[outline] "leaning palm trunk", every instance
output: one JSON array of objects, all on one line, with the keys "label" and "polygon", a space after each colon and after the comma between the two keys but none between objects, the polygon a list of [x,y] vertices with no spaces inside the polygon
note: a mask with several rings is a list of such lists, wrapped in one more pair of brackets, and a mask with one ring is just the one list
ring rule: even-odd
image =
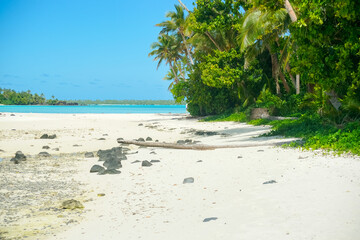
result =
[{"label": "leaning palm trunk", "polygon": [[169,65],[174,75],[175,79],[175,83],[178,83],[179,81],[177,74],[175,71],[175,70],[171,62],[172,61],[169,61]]},{"label": "leaning palm trunk", "polygon": [[190,10],[185,6],[187,5],[183,4],[181,0],[178,0],[181,5],[186,11],[190,13]]},{"label": "leaning palm trunk", "polygon": [[188,56],[191,65],[194,65],[194,62],[191,55],[190,50],[188,46],[188,44],[186,40],[185,36],[183,32],[180,32],[181,35],[183,39],[185,47],[187,54],[187,58]]},{"label": "leaning palm trunk", "polygon": [[218,44],[216,42],[209,32],[206,31],[205,33],[206,37],[207,35],[208,37],[216,47],[218,50],[222,52],[222,50]]}]

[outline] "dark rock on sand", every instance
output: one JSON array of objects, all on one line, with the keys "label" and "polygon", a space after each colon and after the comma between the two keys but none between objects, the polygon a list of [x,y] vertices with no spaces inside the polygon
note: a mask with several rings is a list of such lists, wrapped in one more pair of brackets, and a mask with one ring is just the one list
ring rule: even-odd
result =
[{"label": "dark rock on sand", "polygon": [[0,152],[4,152],[4,150],[0,149]]},{"label": "dark rock on sand", "polygon": [[39,138],[42,139],[55,139],[56,138],[56,134],[51,135],[45,134],[44,134]]},{"label": "dark rock on sand", "polygon": [[197,131],[194,133],[195,135],[204,136],[210,136],[219,135],[219,133],[212,131],[206,131],[201,130]]},{"label": "dark rock on sand", "polygon": [[152,160],[149,162],[153,163],[157,163],[161,161],[159,160]]},{"label": "dark rock on sand", "polygon": [[218,219],[217,217],[212,217],[208,218],[206,218],[202,221],[204,222],[207,222],[214,221]]},{"label": "dark rock on sand", "polygon": [[58,151],[59,151],[59,148],[54,148],[51,150]]},{"label": "dark rock on sand", "polygon": [[159,142],[159,140],[155,140],[155,142]]},{"label": "dark rock on sand", "polygon": [[144,167],[148,167],[152,166],[152,163],[148,162],[150,161],[145,160],[143,161],[142,162],[142,166]]},{"label": "dark rock on sand", "polygon": [[92,152],[86,152],[85,154],[85,158],[94,158],[94,153]]},{"label": "dark rock on sand", "polygon": [[244,158],[241,156],[236,157],[239,159]]},{"label": "dark rock on sand", "polygon": [[199,160],[197,161],[198,163],[203,162],[202,160]]},{"label": "dark rock on sand", "polygon": [[73,147],[80,147],[82,145],[74,144]]},{"label": "dark rock on sand", "polygon": [[105,168],[99,165],[95,165],[91,167],[93,168],[90,169],[90,173],[98,172],[105,171]]},{"label": "dark rock on sand", "polygon": [[104,138],[100,138],[97,140],[107,140]]},{"label": "dark rock on sand", "polygon": [[97,154],[99,157],[99,161],[105,161],[110,158],[116,158],[120,160],[126,160],[127,158],[123,152],[123,151],[122,147],[113,147],[115,148],[104,150],[99,150],[97,153]]},{"label": "dark rock on sand", "polygon": [[136,161],[131,162],[131,164],[142,162],[138,160],[134,160]]},{"label": "dark rock on sand", "polygon": [[264,150],[259,150],[256,152],[264,152]]},{"label": "dark rock on sand", "polygon": [[81,209],[85,207],[80,203],[82,202],[72,199],[71,200],[67,200],[63,202],[61,207],[64,209],[71,209],[69,210],[77,209]]},{"label": "dark rock on sand", "polygon": [[141,142],[145,142],[144,138],[139,138],[135,141]]},{"label": "dark rock on sand", "polygon": [[150,137],[147,137],[146,140],[147,141],[151,141],[154,140]]},{"label": "dark rock on sand", "polygon": [[18,151],[15,153],[15,157],[10,160],[11,161],[12,161],[16,164],[17,164],[22,161],[26,161],[26,156],[20,151]]},{"label": "dark rock on sand", "polygon": [[15,116],[15,114],[11,114],[10,116]]},{"label": "dark rock on sand", "polygon": [[38,155],[38,157],[51,157],[51,155],[47,152],[40,152]]},{"label": "dark rock on sand", "polygon": [[185,142],[187,144],[191,144],[193,141],[190,139],[186,139]]},{"label": "dark rock on sand", "polygon": [[178,139],[177,144],[185,144],[185,141],[183,140],[179,140]]},{"label": "dark rock on sand", "polygon": [[150,154],[155,154],[156,156],[156,152],[152,151],[151,150]]},{"label": "dark rock on sand", "polygon": [[116,158],[110,158],[106,160],[103,164],[103,166],[107,168],[107,170],[116,169],[118,169],[122,167],[121,160],[120,160]]},{"label": "dark rock on sand", "polygon": [[105,170],[98,172],[98,175],[104,175],[111,174],[111,175],[115,174],[119,174],[122,172],[115,169],[108,169],[106,170]]},{"label": "dark rock on sand", "polygon": [[42,149],[50,149],[50,147],[48,146],[43,146]]},{"label": "dark rock on sand", "polygon": [[278,183],[274,180],[270,180],[270,181],[265,182],[262,184],[271,184]]},{"label": "dark rock on sand", "polygon": [[143,124],[141,123],[139,124],[137,125],[139,126],[143,126]]},{"label": "dark rock on sand", "polygon": [[194,178],[192,177],[188,177],[190,178],[186,178],[183,180],[183,184],[192,183],[194,183]]}]

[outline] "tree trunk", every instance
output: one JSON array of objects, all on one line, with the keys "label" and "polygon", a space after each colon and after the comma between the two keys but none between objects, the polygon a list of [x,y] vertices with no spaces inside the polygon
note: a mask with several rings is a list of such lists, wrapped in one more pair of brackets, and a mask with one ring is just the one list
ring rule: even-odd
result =
[{"label": "tree trunk", "polygon": [[294,77],[291,73],[291,69],[288,63],[286,66],[286,71],[287,71],[294,86],[296,89],[296,81]]},{"label": "tree trunk", "polygon": [[179,81],[178,77],[175,71],[171,62],[172,61],[169,61],[169,65],[175,77],[175,83],[178,83]]},{"label": "tree trunk", "polygon": [[207,37],[208,35],[208,37],[217,48],[218,50],[222,52],[222,49],[220,47],[213,38],[210,34],[210,33],[206,31],[205,33]]},{"label": "tree trunk", "polygon": [[189,13],[190,13],[190,10],[187,8],[185,4],[183,4],[181,0],[178,0],[182,7]]},{"label": "tree trunk", "polygon": [[284,3],[284,5],[290,17],[292,22],[296,22],[297,21],[297,17],[289,1],[290,0],[285,0]]},{"label": "tree trunk", "polygon": [[280,70],[279,73],[280,79],[281,79],[285,89],[287,93],[290,93],[291,91],[289,86],[284,75]]},{"label": "tree trunk", "polygon": [[297,74],[296,77],[296,94],[300,94],[300,74]]},{"label": "tree trunk", "polygon": [[188,58],[189,58],[191,66],[192,65],[194,65],[194,62],[191,55],[190,50],[188,47],[188,46],[184,33],[181,31],[179,31],[181,36],[182,36],[184,43]]}]

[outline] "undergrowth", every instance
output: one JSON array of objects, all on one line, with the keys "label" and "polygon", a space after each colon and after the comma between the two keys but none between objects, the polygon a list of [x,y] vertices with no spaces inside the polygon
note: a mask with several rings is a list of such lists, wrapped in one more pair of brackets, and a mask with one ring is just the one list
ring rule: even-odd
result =
[{"label": "undergrowth", "polygon": [[287,137],[294,137],[303,139],[301,145],[298,143],[293,143],[288,146],[293,147],[302,147],[306,149],[320,149],[336,151],[338,153],[350,153],[360,155],[360,121],[351,122],[344,124],[341,126],[337,126],[330,122],[327,122],[318,115],[307,115],[305,114],[295,120],[272,120],[261,119],[249,121],[245,113],[235,113],[231,114],[229,113],[216,116],[212,116],[204,119],[203,121],[225,121],[246,122],[253,125],[272,125],[272,131],[265,135],[270,136],[277,136],[279,135]]}]

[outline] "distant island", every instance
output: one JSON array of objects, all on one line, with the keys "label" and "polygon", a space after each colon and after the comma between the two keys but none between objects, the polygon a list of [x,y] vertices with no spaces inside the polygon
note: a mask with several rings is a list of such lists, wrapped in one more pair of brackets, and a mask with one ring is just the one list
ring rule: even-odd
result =
[{"label": "distant island", "polygon": [[133,105],[185,105],[185,102],[178,103],[173,100],[68,100],[70,101],[64,100],[60,100],[54,97],[53,95],[51,99],[47,99],[43,94],[36,94],[38,93],[33,94],[30,90],[26,91],[17,92],[11,89],[4,89],[0,88],[0,105],[69,105],[74,106],[78,105],[105,104]]}]

